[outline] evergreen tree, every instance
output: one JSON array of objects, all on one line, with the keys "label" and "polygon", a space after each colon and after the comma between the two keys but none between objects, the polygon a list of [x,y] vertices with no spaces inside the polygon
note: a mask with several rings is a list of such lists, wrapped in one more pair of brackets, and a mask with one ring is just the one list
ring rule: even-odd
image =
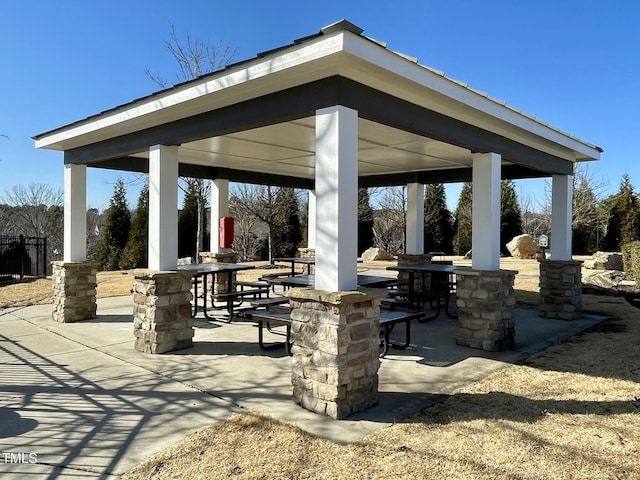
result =
[{"label": "evergreen tree", "polygon": [[300,227],[299,210],[299,204],[297,196],[293,188],[280,188],[276,194],[274,206],[276,214],[275,218],[275,222],[272,234],[273,244],[273,253],[275,257],[291,257],[295,255],[302,239],[302,235]]},{"label": "evergreen tree", "polygon": [[500,249],[503,254],[509,255],[506,245],[515,236],[522,234],[522,218],[513,180],[503,180],[501,183],[501,203],[500,226]]},{"label": "evergreen tree", "polygon": [[122,179],[118,179],[114,188],[114,192],[110,200],[110,206],[107,212],[106,221],[102,238],[95,257],[99,270],[115,270],[119,268],[120,258],[126,245],[131,225],[131,215],[127,206],[125,186]]},{"label": "evergreen tree", "polygon": [[149,207],[149,187],[147,182],[140,193],[137,206],[135,218],[133,219],[129,233],[128,239],[120,260],[120,269],[144,268],[148,266],[148,229]]},{"label": "evergreen tree", "polygon": [[447,253],[453,253],[453,226],[451,220],[451,213],[446,207],[446,196],[443,184],[440,183],[436,184],[430,184],[426,186],[424,208],[425,215],[424,222],[424,252],[437,251],[441,251]]},{"label": "evergreen tree", "polygon": [[374,236],[373,227],[374,219],[373,210],[370,205],[370,198],[368,189],[364,188],[360,188],[358,191],[358,248],[357,252],[360,254],[374,245]]},{"label": "evergreen tree", "polygon": [[462,187],[456,211],[454,238],[454,252],[458,255],[465,255],[472,247],[472,182],[465,182]]},{"label": "evergreen tree", "polygon": [[198,194],[197,190],[193,185],[189,184],[184,199],[183,208],[180,210],[178,220],[178,255],[180,258],[185,257],[196,257],[198,214]]},{"label": "evergreen tree", "polygon": [[640,211],[639,213],[640,202],[634,191],[628,174],[624,174],[621,183],[619,191],[616,195],[615,202],[611,211],[607,231],[605,242],[608,250],[621,251],[622,245],[640,239]]}]

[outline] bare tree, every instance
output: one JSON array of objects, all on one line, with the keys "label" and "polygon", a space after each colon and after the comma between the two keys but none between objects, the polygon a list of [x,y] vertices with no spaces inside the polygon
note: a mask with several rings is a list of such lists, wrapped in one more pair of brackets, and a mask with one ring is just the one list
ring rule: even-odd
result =
[{"label": "bare tree", "polygon": [[[179,38],[175,25],[171,23],[170,27],[169,40],[165,41],[165,46],[178,65],[179,71],[176,75],[177,82],[183,82],[194,79],[200,76],[220,69],[231,62],[236,54],[236,49],[229,46],[221,40],[216,43],[211,43],[198,38],[193,39],[187,31],[183,39]],[[167,88],[170,83],[158,73],[152,73],[150,69],[146,66],[145,73],[148,77],[162,88]]]},{"label": "bare tree", "polygon": [[388,253],[396,255],[405,251],[405,231],[406,217],[405,212],[406,204],[406,200],[404,188],[400,187],[391,187],[378,192],[376,196],[376,203],[374,209],[374,234],[376,246],[383,249]]},{"label": "bare tree", "polygon": [[13,214],[15,219],[16,224],[24,234],[34,236],[44,236],[48,234],[55,219],[51,215],[50,207],[57,207],[62,208],[63,200],[63,195],[62,190],[54,190],[49,185],[32,183],[27,187],[20,185],[13,186],[11,191],[6,191],[3,200],[8,205],[14,208]]},{"label": "bare tree", "polygon": [[[597,178],[595,172],[585,163],[577,163],[575,169],[573,179],[573,206],[572,227],[574,228],[579,225],[586,226],[594,226],[598,221],[597,216],[598,204],[602,199],[608,186],[608,181],[602,177]],[[545,180],[545,203],[542,213],[547,216],[550,223],[552,198],[551,189],[551,181]]]},{"label": "bare tree", "polygon": [[272,247],[273,243],[272,234],[277,221],[277,217],[278,211],[276,207],[276,198],[279,188],[270,186],[242,184],[239,184],[232,195],[230,201],[236,207],[248,212],[267,226],[268,252],[269,261],[272,261],[273,257]]},{"label": "bare tree", "polygon": [[[218,70],[231,62],[235,56],[237,50],[227,45],[221,40],[217,43],[211,43],[197,38],[193,39],[187,30],[184,38],[179,37],[175,25],[171,24],[170,28],[169,39],[165,42],[165,46],[178,65],[177,82],[189,81],[205,74]],[[196,248],[196,258],[198,258],[204,243],[204,220],[207,203],[210,193],[210,183],[204,179],[189,177],[181,177],[179,186],[183,192],[195,192],[198,210],[197,217]],[[144,71],[148,78],[164,89],[169,86],[169,82],[158,73],[153,73],[147,66]]]},{"label": "bare tree", "polygon": [[257,220],[252,214],[247,213],[235,216],[237,219],[234,226],[234,240],[232,246],[233,250],[237,253],[241,262],[245,262],[255,260],[258,256],[261,242],[255,232]]}]

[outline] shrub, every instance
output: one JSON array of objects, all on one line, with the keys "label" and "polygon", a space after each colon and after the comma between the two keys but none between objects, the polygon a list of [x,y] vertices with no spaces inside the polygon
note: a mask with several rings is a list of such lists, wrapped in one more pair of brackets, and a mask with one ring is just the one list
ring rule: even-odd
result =
[{"label": "shrub", "polygon": [[622,247],[623,261],[623,267],[626,274],[627,278],[640,282],[640,241],[635,241],[624,244]]}]

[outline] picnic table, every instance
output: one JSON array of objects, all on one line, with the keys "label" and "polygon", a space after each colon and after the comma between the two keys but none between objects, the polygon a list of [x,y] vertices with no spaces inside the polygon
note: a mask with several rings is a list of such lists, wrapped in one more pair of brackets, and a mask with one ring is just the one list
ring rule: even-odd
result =
[{"label": "picnic table", "polygon": [[307,275],[311,274],[311,266],[315,264],[315,258],[311,257],[282,257],[278,258],[274,258],[274,262],[291,263],[291,275],[296,275],[295,265],[299,265],[303,265],[303,269]]},{"label": "picnic table", "polygon": [[[456,314],[452,313],[449,309],[451,293],[451,289],[455,284],[455,280],[451,278],[459,270],[467,270],[471,267],[463,266],[457,266],[452,264],[436,263],[430,263],[426,264],[388,266],[387,269],[402,272],[407,272],[409,277],[406,295],[416,308],[421,309],[425,307],[428,300],[431,303],[434,298],[436,302],[436,312],[434,316],[427,318],[432,319],[438,316],[441,310],[440,297],[444,297],[444,307],[446,315],[452,318],[457,318]],[[423,287],[422,291],[415,291],[415,277],[416,273],[422,275],[422,283]],[[431,282],[426,281],[426,274],[432,275]]]},{"label": "picnic table", "polygon": [[[228,275],[226,292],[217,292],[215,296],[222,298],[225,302],[230,321],[233,316],[234,305],[237,299],[249,295],[256,295],[260,293],[268,293],[268,289],[259,289],[235,291],[231,275],[236,272],[256,268],[252,265],[218,262],[213,263],[181,265],[176,268],[180,271],[187,271],[192,273],[194,288],[194,297],[193,314],[195,315],[198,310],[198,284],[201,280],[203,290],[202,294],[203,302],[202,310],[206,319],[210,320],[214,319],[208,315],[206,300],[209,289],[209,278],[215,282],[216,276],[224,274]],[[214,294],[212,286],[211,291],[212,298],[211,302],[214,307]]]}]

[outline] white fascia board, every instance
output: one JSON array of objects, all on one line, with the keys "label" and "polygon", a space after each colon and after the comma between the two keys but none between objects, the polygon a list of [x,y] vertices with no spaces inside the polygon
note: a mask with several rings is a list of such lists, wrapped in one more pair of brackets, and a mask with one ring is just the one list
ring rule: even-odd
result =
[{"label": "white fascia board", "polygon": [[[265,80],[265,91],[261,91],[260,95],[283,89],[281,80],[268,85],[268,77],[297,67],[301,67],[341,51],[343,46],[343,32],[337,33],[299,44],[265,57],[258,58],[198,82],[172,88],[164,92],[116,108],[103,114],[52,132],[39,138],[35,142],[36,148],[48,148],[56,150],[66,150],[65,143],[81,136],[93,134],[100,130],[105,131],[101,138],[109,138],[115,135],[151,127],[172,120],[166,118],[156,121],[162,116],[159,112],[180,106],[180,115],[173,119],[183,118],[215,108],[220,108],[255,96],[255,90],[247,88],[246,98],[237,98],[244,95],[240,92],[236,95],[217,95],[220,91],[242,86],[256,80]],[[205,109],[201,101],[206,96],[212,96]],[[88,143],[97,141],[94,135]],[[132,126],[127,129],[125,122]]]},{"label": "white fascia board", "polygon": [[600,160],[600,150],[595,146],[590,144],[539,121],[508,106],[502,102],[495,100],[483,93],[468,87],[463,83],[448,78],[442,73],[408,60],[402,56],[379,46],[359,36],[346,32],[344,42],[344,52],[384,69],[392,74],[400,76],[412,82],[449,98],[454,102],[461,103],[484,114],[534,134],[542,138],[584,155],[587,159]]}]

